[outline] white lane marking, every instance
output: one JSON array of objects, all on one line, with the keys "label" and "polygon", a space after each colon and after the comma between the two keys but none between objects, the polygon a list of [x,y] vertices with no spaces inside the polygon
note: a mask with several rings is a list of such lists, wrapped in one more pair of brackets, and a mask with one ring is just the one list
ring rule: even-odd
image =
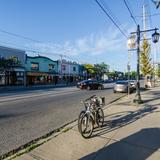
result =
[{"label": "white lane marking", "polygon": [[45,92],[45,91],[42,93],[38,92],[34,93],[30,94],[32,93],[18,95],[14,95],[5,97],[1,97],[0,102],[1,104],[1,102],[17,100],[31,98],[43,96],[48,96],[53,94],[58,95],[56,94],[61,94],[70,92],[79,91],[78,89],[74,90],[73,89],[71,90],[65,90],[57,92],[58,91],[49,91]]}]

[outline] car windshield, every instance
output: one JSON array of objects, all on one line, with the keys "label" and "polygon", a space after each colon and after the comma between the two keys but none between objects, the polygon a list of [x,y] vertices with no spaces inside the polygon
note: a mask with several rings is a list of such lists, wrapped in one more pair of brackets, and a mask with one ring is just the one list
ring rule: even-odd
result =
[{"label": "car windshield", "polygon": [[116,82],[116,84],[127,84],[129,82],[125,81],[120,81]]}]

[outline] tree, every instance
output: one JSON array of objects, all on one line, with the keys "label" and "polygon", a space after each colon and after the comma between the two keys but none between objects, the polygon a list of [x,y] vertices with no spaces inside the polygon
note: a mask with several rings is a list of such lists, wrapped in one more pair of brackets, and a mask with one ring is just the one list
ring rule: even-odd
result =
[{"label": "tree", "polygon": [[0,58],[0,68],[5,69],[10,68],[14,66],[20,65],[20,61],[19,61],[13,57],[8,59],[2,58]]},{"label": "tree", "polygon": [[147,85],[147,77],[152,75],[153,73],[153,68],[151,64],[150,51],[150,46],[147,40],[144,40],[141,48],[140,55],[140,68],[143,75],[144,77],[145,75],[145,85]]},{"label": "tree", "polygon": [[116,80],[118,77],[118,73],[115,71],[110,72],[108,73],[108,77],[114,79],[112,80]]},{"label": "tree", "polygon": [[135,71],[131,71],[130,74],[131,79],[135,79],[137,75],[137,72]]},{"label": "tree", "polygon": [[160,77],[160,68],[159,68],[155,70],[155,74],[159,79]]},{"label": "tree", "polygon": [[108,65],[103,62],[99,64],[95,64],[94,67],[94,68],[96,75],[100,77],[100,79],[103,75],[104,77],[104,74],[109,72],[109,65]]},{"label": "tree", "polygon": [[94,65],[90,64],[84,64],[84,69],[86,70],[87,74],[87,78],[90,77],[92,77],[95,73]]}]

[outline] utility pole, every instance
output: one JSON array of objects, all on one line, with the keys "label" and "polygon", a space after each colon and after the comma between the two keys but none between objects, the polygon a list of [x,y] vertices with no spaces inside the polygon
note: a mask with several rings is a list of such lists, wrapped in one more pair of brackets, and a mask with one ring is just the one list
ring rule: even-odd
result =
[{"label": "utility pole", "polygon": [[128,97],[130,93],[130,81],[129,83],[130,79],[130,65],[131,67],[130,62],[130,58],[131,54],[130,56],[130,51],[128,51],[128,62],[127,66],[128,74]]},{"label": "utility pole", "polygon": [[[147,22],[146,9],[146,4],[143,4],[143,30],[147,30]],[[147,39],[146,32],[143,33],[143,38],[146,39]]]}]

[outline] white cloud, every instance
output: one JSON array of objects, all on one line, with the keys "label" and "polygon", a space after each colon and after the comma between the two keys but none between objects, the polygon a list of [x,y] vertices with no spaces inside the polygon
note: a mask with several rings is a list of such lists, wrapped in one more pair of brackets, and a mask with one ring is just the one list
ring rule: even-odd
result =
[{"label": "white cloud", "polygon": [[47,56],[52,56],[55,54],[64,54],[70,56],[78,56],[82,54],[87,54],[91,56],[107,54],[107,53],[110,54],[110,52],[115,52],[119,53],[120,50],[123,51],[127,49],[126,46],[126,42],[127,40],[123,36],[117,29],[109,27],[106,31],[94,33],[92,33],[89,35],[82,37],[79,38],[74,41],[67,41],[62,44],[50,43],[36,43],[31,46],[31,47],[43,52]]}]

